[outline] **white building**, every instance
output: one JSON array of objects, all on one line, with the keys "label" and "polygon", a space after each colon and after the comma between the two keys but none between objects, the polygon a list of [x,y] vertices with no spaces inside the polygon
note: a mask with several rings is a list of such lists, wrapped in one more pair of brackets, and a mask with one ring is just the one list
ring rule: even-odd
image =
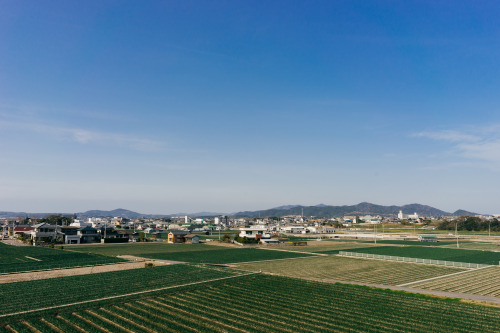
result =
[{"label": "white building", "polygon": [[419,215],[415,212],[414,214],[403,214],[402,210],[400,210],[398,214],[398,219],[402,220],[406,219],[417,220],[419,219]]},{"label": "white building", "polygon": [[267,228],[257,226],[255,227],[243,228],[239,228],[240,232],[238,237],[245,237],[250,239],[263,238],[271,238],[271,236],[269,233]]},{"label": "white building", "polygon": [[78,227],[80,228],[88,226],[91,227],[93,226],[93,223],[91,222],[84,222],[80,220],[73,220],[75,221],[71,223],[70,226],[74,227]]},{"label": "white building", "polygon": [[303,226],[286,226],[281,228],[281,231],[285,233],[300,234],[304,234],[310,232]]}]

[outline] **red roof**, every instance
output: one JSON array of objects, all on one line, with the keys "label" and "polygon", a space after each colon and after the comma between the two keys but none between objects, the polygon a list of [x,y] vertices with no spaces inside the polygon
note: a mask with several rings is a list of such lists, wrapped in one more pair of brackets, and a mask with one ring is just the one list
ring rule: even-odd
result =
[{"label": "red roof", "polygon": [[30,231],[34,229],[31,227],[14,227],[14,232],[21,232]]}]

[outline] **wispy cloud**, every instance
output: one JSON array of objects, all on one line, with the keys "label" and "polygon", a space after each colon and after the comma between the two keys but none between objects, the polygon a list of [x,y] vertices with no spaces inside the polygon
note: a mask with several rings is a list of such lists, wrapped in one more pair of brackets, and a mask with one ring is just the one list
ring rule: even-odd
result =
[{"label": "wispy cloud", "polygon": [[105,146],[119,146],[129,148],[134,150],[150,152],[160,150],[166,145],[162,142],[137,136],[133,134],[119,133],[112,132],[91,130],[82,128],[55,126],[41,123],[9,121],[0,120],[0,127],[6,127],[12,129],[22,129],[37,133],[41,135],[51,137],[59,140],[78,143],[84,145],[89,144],[93,144]]},{"label": "wispy cloud", "polygon": [[452,142],[476,142],[482,139],[476,135],[474,135],[454,130],[445,130],[443,131],[428,131],[416,133],[414,136],[417,137],[423,137],[432,139],[436,140],[440,140]]},{"label": "wispy cloud", "polygon": [[462,152],[462,155],[467,158],[477,159],[495,162],[500,163],[500,139],[496,138],[498,139],[489,140],[472,144],[468,143],[459,144],[458,147]]},{"label": "wispy cloud", "polygon": [[[489,125],[482,127],[470,128],[462,130],[453,130],[431,131],[420,132],[413,135],[415,137],[426,138],[434,140],[447,142],[451,144],[450,151],[448,153],[467,160],[477,162],[483,162],[479,165],[496,168],[500,167],[500,131],[498,131],[500,125]],[[486,165],[484,162],[488,162]]]}]

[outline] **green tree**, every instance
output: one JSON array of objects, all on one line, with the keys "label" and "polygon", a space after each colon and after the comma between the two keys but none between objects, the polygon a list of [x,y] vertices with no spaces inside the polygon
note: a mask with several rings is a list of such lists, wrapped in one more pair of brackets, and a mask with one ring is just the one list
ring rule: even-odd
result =
[{"label": "green tree", "polygon": [[73,218],[71,217],[59,215],[49,215],[39,220],[41,221],[38,222],[42,223],[46,223],[56,225],[66,226],[72,223],[73,222]]}]

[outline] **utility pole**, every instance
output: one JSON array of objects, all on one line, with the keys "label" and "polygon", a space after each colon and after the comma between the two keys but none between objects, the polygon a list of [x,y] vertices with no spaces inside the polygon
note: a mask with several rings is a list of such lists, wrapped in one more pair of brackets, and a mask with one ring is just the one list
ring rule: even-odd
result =
[{"label": "utility pole", "polygon": [[376,224],[374,224],[374,243],[376,244],[377,243],[376,232]]},{"label": "utility pole", "polygon": [[455,232],[457,244],[457,248],[459,248],[458,236],[457,231],[457,226],[458,222],[456,222],[456,225]]}]

